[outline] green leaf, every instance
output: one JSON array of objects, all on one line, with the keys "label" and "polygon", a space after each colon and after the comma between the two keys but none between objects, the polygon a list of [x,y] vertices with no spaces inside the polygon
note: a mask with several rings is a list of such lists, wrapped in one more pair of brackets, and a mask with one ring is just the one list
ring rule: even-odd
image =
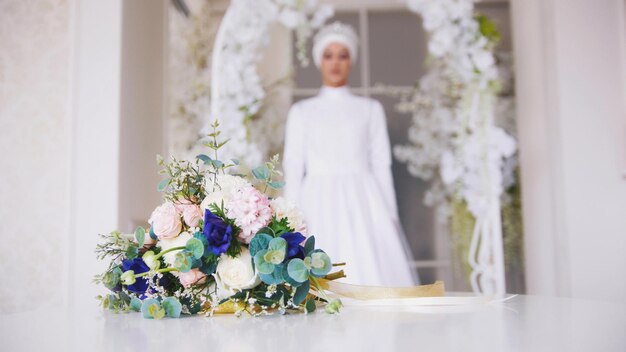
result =
[{"label": "green leaf", "polygon": [[267,262],[271,263],[275,265],[281,264],[284,261],[285,257],[286,251],[282,250],[268,250],[264,256],[263,258],[265,262]]},{"label": "green leaf", "polygon": [[211,161],[212,165],[216,168],[219,168],[223,166],[223,162],[222,162],[218,160],[213,160]]},{"label": "green leaf", "polygon": [[278,251],[282,250],[286,251],[287,247],[287,242],[284,238],[280,237],[276,237],[271,240],[268,247],[271,250],[278,250]]},{"label": "green leaf", "polygon": [[162,305],[165,311],[165,313],[168,317],[175,318],[179,318],[182,310],[182,306],[180,302],[175,298],[173,297],[168,297],[163,300]]},{"label": "green leaf", "polygon": [[293,297],[293,303],[296,305],[300,305],[306,298],[309,292],[310,288],[310,283],[307,279],[301,286],[297,287],[297,288]]},{"label": "green leaf", "polygon": [[174,266],[177,269],[181,272],[187,272],[191,270],[193,254],[191,252],[184,250],[177,252],[175,257]]},{"label": "green leaf", "polygon": [[137,241],[139,247],[143,247],[144,246],[145,238],[145,229],[142,227],[140,226],[136,228],[135,233],[135,238]]},{"label": "green leaf", "polygon": [[267,284],[270,285],[277,284],[275,285],[281,284],[285,281],[284,280],[282,273],[283,273],[283,266],[285,265],[276,265],[274,271],[270,274],[260,274],[259,276],[262,281]]},{"label": "green leaf", "polygon": [[270,241],[274,238],[269,235],[262,233],[258,233],[255,236],[251,241],[249,247],[250,254],[254,257],[259,251],[268,249]]},{"label": "green leaf", "polygon": [[326,304],[325,311],[330,314],[336,314],[340,312],[340,310],[343,306],[342,302],[338,299],[335,299]]},{"label": "green leaf", "polygon": [[158,184],[157,189],[158,192],[162,192],[170,183],[170,179],[164,179]]},{"label": "green leaf", "polygon": [[305,254],[308,256],[315,248],[315,237],[313,236],[311,236],[307,238],[307,239],[304,246],[305,250]]},{"label": "green leaf", "polygon": [[148,299],[143,301],[141,308],[142,313],[144,318],[149,319],[160,319],[165,315],[165,311],[161,307],[159,303],[156,299]]},{"label": "green leaf", "polygon": [[258,252],[257,252],[253,259],[254,261],[256,270],[261,274],[265,274],[268,275],[273,273],[275,266],[274,264],[265,261],[264,257],[268,250],[262,250]]},{"label": "green leaf", "polygon": [[133,297],[130,302],[130,308],[135,311],[137,312],[141,311],[142,305],[142,301],[139,299],[135,297]]},{"label": "green leaf", "polygon": [[310,313],[315,311],[316,307],[315,301],[312,299],[308,299],[305,304],[305,309],[307,313]]},{"label": "green leaf", "polygon": [[269,187],[270,187],[274,189],[280,189],[284,187],[285,186],[285,182],[281,181],[273,181],[268,183]]},{"label": "green leaf", "polygon": [[195,259],[198,259],[202,257],[204,253],[204,246],[201,240],[192,237],[187,241],[186,246],[185,245],[187,251],[188,251],[192,254]]},{"label": "green leaf", "polygon": [[296,281],[289,276],[288,271],[288,265],[284,264],[281,264],[282,268],[282,276],[285,282],[289,283],[291,286],[295,287],[299,287],[303,283]]},{"label": "green leaf", "polygon": [[200,154],[196,156],[196,158],[204,162],[205,165],[208,165],[212,160],[209,156],[202,154]]},{"label": "green leaf", "polygon": [[323,277],[327,275],[330,271],[332,269],[332,265],[330,257],[326,253],[321,250],[317,250],[310,254],[311,262],[311,271],[310,269],[312,275],[318,277]]},{"label": "green leaf", "polygon": [[287,267],[287,271],[290,278],[297,282],[302,283],[308,280],[309,271],[302,260],[298,258],[294,258],[289,261]]},{"label": "green leaf", "polygon": [[252,173],[255,178],[261,180],[265,180],[269,179],[270,175],[270,170],[266,167],[268,166],[263,165],[256,168],[252,170]]},{"label": "green leaf", "polygon": [[108,289],[112,289],[114,288],[119,284],[121,275],[123,273],[119,266],[115,266],[112,270],[108,271],[104,274],[102,278],[102,282]]},{"label": "green leaf", "polygon": [[237,159],[232,159],[230,160],[234,163],[232,164],[239,165],[240,165],[240,161]]},{"label": "green leaf", "polygon": [[127,259],[133,259],[137,258],[138,254],[138,248],[136,244],[130,244],[127,249],[126,251],[126,255]]}]

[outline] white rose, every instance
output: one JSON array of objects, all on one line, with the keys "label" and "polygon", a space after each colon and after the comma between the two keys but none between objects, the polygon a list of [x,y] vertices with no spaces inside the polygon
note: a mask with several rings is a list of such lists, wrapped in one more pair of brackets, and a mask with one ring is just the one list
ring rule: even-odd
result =
[{"label": "white rose", "polygon": [[[187,232],[183,232],[173,239],[163,239],[158,242],[158,246],[162,248],[162,252],[171,248],[185,246],[188,240],[192,238],[191,234]],[[180,250],[174,250],[176,251],[169,252],[163,255],[164,261],[170,266],[174,265],[176,255]]]},{"label": "white rose", "polygon": [[301,211],[296,207],[295,203],[286,199],[282,197],[274,198],[270,203],[270,205],[277,219],[287,218],[290,227],[294,228],[295,231],[306,235],[307,228],[305,223],[303,219],[303,215]]},{"label": "white rose", "polygon": [[256,287],[261,281],[254,268],[252,258],[248,249],[242,248],[240,255],[234,258],[223,253],[219,259],[216,271],[214,275],[218,290],[218,296],[221,298],[229,297],[239,291]]}]

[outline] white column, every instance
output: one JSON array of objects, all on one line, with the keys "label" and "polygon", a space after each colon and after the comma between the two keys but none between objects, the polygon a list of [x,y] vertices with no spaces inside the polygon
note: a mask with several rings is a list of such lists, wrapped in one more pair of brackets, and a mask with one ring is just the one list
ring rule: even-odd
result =
[{"label": "white column", "polygon": [[620,0],[582,0],[578,1],[556,0],[512,0],[512,15],[516,69],[516,86],[523,199],[527,287],[530,294],[550,294],[588,298],[621,299],[626,295],[626,218],[623,214],[626,207],[626,184],[621,176],[620,147],[624,141],[624,89],[622,48],[626,44],[620,41],[621,22]]},{"label": "white column", "polygon": [[127,1],[117,0],[85,0],[76,3],[75,16],[75,54],[72,132],[71,208],[69,264],[70,272],[69,303],[79,308],[95,307],[97,303],[93,298],[98,294],[106,293],[104,288],[91,284],[92,276],[104,270],[104,264],[96,261],[94,253],[95,245],[100,242],[97,233],[107,233],[115,229],[128,230],[133,220],[149,216],[149,210],[157,204],[155,154],[163,150],[164,72],[164,37],[166,1],[140,0]]}]

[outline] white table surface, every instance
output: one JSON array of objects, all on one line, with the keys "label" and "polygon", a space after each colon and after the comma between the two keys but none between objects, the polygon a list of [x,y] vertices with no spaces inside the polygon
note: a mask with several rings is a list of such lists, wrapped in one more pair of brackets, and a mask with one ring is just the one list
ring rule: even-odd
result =
[{"label": "white table surface", "polygon": [[143,319],[139,313],[114,314],[93,308],[78,314],[70,309],[52,309],[0,316],[0,351],[169,351],[317,351],[535,351],[626,351],[626,304],[534,296],[518,296],[505,303],[478,306],[468,309],[437,309],[433,312],[407,312],[367,308],[345,308],[340,315],[327,315],[322,310],[310,315],[298,314],[258,318],[221,315],[210,318],[197,316],[156,321]]}]

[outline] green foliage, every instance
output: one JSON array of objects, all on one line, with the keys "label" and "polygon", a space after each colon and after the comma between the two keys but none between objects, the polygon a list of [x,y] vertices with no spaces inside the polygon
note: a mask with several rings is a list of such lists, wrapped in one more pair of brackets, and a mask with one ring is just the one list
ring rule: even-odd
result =
[{"label": "green foliage", "polygon": [[143,317],[147,319],[162,319],[165,315],[165,310],[161,306],[158,300],[154,299],[147,299],[142,302],[141,310]]},{"label": "green foliage", "polygon": [[167,177],[159,183],[157,189],[164,193],[164,198],[172,202],[178,201],[182,199],[191,200],[203,199],[205,193],[204,182],[206,171],[202,169],[200,161],[196,160],[195,161],[179,160],[173,157],[169,163],[165,163],[164,159],[159,156],[157,160],[161,169],[158,173]]},{"label": "green foliage", "polygon": [[186,246],[186,250],[190,252],[195,259],[200,259],[204,254],[204,246],[202,242],[196,238],[192,237],[187,241]]},{"label": "green foliage", "polygon": [[100,301],[100,306],[105,309],[109,310],[115,313],[126,312],[131,309],[131,298],[125,291],[120,291],[115,293],[111,293],[104,296],[99,296],[95,297]]},{"label": "green foliage", "polygon": [[252,174],[256,180],[262,181],[265,185],[264,192],[266,192],[268,187],[275,189],[279,189],[284,186],[284,182],[280,181],[276,181],[276,177],[280,177],[284,174],[278,169],[279,161],[279,156],[280,155],[276,154],[267,162],[263,165],[255,168],[252,170]]},{"label": "green foliage", "polygon": [[259,276],[261,280],[265,283],[269,285],[276,284],[274,285],[281,284],[285,281],[284,276],[283,278],[284,264],[280,264],[275,266],[274,265],[273,271],[269,274],[264,274],[260,273]]},{"label": "green foliage", "polygon": [[139,251],[139,250],[138,246],[134,243],[133,243],[129,245],[125,254],[128,259],[133,259],[137,258]]},{"label": "green foliage", "polygon": [[314,250],[310,255],[305,258],[304,263],[310,270],[311,275],[318,277],[323,277],[327,275],[330,271],[332,269],[332,265],[330,257],[326,253],[321,250]]},{"label": "green foliage", "polygon": [[122,270],[119,266],[115,266],[110,270],[105,273],[102,277],[102,282],[107,288],[112,289],[117,286],[120,282],[120,278],[122,274]]},{"label": "green foliage", "polygon": [[194,257],[192,253],[186,250],[182,250],[178,252],[177,252],[175,256],[174,266],[178,271],[183,272],[187,272],[191,270]]},{"label": "green foliage", "polygon": [[268,275],[273,273],[275,266],[274,264],[265,260],[265,256],[268,252],[267,248],[266,250],[261,250],[257,252],[255,256],[253,258],[255,265],[256,270],[261,274],[263,274]]},{"label": "green foliage", "polygon": [[254,236],[249,245],[249,249],[251,256],[255,256],[259,251],[268,249],[269,248],[269,244],[273,237],[267,234],[259,232]]},{"label": "green foliage", "polygon": [[143,247],[145,242],[145,230],[143,227],[139,226],[135,231],[134,235],[137,242],[137,244],[139,247]]},{"label": "green foliage", "polygon": [[310,288],[310,283],[307,279],[301,286],[297,287],[296,291],[293,298],[293,301],[295,305],[300,305],[306,298],[309,292]]},{"label": "green foliage", "polygon": [[305,312],[307,313],[311,313],[315,311],[316,309],[315,299],[307,299],[305,303]]},{"label": "green foliage", "polygon": [[272,220],[269,225],[268,227],[270,228],[272,232],[274,237],[278,237],[285,233],[291,232],[295,232],[293,228],[289,226],[288,219],[286,218],[281,218],[280,220],[273,216]]},{"label": "green foliage", "polygon": [[176,298],[172,297],[168,297],[163,300],[162,305],[166,315],[169,317],[174,318],[179,318],[182,310],[182,306],[181,304]]},{"label": "green foliage", "polygon": [[259,180],[268,180],[270,177],[270,172],[269,168],[265,165],[256,168],[252,170],[252,173],[255,178]]},{"label": "green foliage", "polygon": [[289,261],[287,267],[287,271],[290,278],[299,283],[302,283],[308,280],[309,271],[303,260],[298,258],[294,258]]},{"label": "green foliage", "polygon": [[135,297],[133,297],[130,302],[130,307],[133,311],[140,312],[141,310],[142,305],[142,301],[139,299]]},{"label": "green foliage", "polygon": [[325,311],[330,314],[337,314],[343,306],[342,302],[338,299],[335,299],[327,303],[327,305],[325,307]]},{"label": "green foliage", "polygon": [[313,236],[309,236],[305,242],[304,249],[305,247],[305,255],[309,256],[308,255],[315,249],[315,237]]}]

